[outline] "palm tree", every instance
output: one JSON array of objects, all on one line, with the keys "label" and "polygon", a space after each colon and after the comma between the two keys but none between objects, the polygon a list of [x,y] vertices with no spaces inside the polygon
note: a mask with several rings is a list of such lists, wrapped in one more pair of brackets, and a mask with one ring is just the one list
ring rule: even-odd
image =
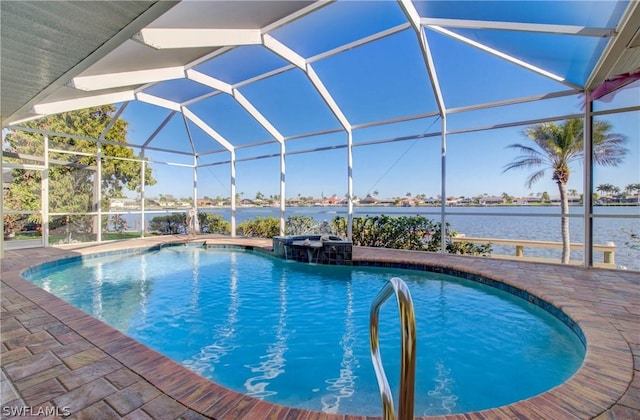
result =
[{"label": "palm tree", "polygon": [[[507,146],[507,148],[515,149],[521,154],[505,167],[504,172],[514,169],[520,169],[539,168],[528,177],[526,183],[529,188],[536,182],[544,177],[547,170],[552,170],[552,178],[556,183],[559,189],[561,205],[562,263],[568,263],[570,256],[570,242],[568,216],[568,200],[566,187],[570,174],[570,164],[583,158],[583,147],[584,125],[582,119],[570,119],[558,124],[551,122],[538,124],[526,128],[524,133],[534,144],[528,145],[518,143]],[[592,134],[593,154],[593,163],[604,166],[616,166],[622,162],[627,150],[623,146],[626,141],[626,136],[610,132],[612,128],[611,124],[605,121],[598,120],[593,122]]]},{"label": "palm tree", "polygon": [[640,183],[636,183],[634,184],[629,184],[625,187],[625,191],[630,195],[634,195],[634,191],[635,193],[637,202],[640,203]]},{"label": "palm tree", "polygon": [[613,192],[616,187],[615,186],[611,184],[605,183],[606,184],[601,184],[596,187],[596,191],[608,196],[609,195]]}]

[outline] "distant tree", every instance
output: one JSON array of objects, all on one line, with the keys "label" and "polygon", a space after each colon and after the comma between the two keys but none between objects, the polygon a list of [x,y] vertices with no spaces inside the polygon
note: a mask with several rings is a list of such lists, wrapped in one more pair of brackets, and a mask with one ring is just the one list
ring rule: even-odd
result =
[{"label": "distant tree", "polygon": [[550,198],[550,197],[547,191],[543,191],[540,196],[542,204],[543,203],[548,203],[551,201]]},{"label": "distant tree", "polygon": [[625,188],[625,192],[629,195],[635,195],[636,197],[637,202],[640,203],[640,183],[637,183],[633,184],[628,184]]},{"label": "distant tree", "polygon": [[187,215],[184,213],[173,213],[168,215],[156,216],[149,223],[149,232],[163,235],[176,234],[182,234],[187,233],[188,228],[187,225]]},{"label": "distant tree", "polygon": [[611,195],[614,191],[616,187],[611,184],[607,183],[605,184],[601,184],[596,187],[596,191],[600,192],[602,194],[607,196]]},{"label": "distant tree", "polygon": [[[538,169],[527,178],[527,184],[529,188],[536,182],[544,177],[547,170],[551,170],[553,179],[557,184],[560,195],[561,209],[562,263],[568,263],[570,258],[570,242],[568,216],[568,199],[566,187],[571,172],[570,165],[575,161],[581,160],[583,155],[583,147],[584,125],[582,119],[570,119],[558,124],[551,122],[536,124],[525,129],[525,134],[534,144],[530,145],[516,143],[506,147],[517,150],[520,154],[515,160],[505,166],[504,172],[514,169]],[[625,136],[611,132],[612,126],[607,122],[597,119],[593,124],[592,134],[593,154],[593,162],[598,165],[609,166],[616,166],[622,162],[627,151],[624,147],[626,140]]]},{"label": "distant tree", "polygon": [[625,187],[625,192],[629,194],[636,194],[640,193],[640,183],[636,183],[634,184],[629,184],[626,186]]},{"label": "distant tree", "polygon": [[[105,130],[115,114],[115,108],[111,105],[96,107],[48,116],[24,123],[24,127],[74,135],[78,137],[49,136],[49,141],[58,149],[67,149],[78,153],[72,154],[49,151],[50,162],[48,170],[49,188],[49,211],[60,213],[82,213],[94,211],[98,205],[108,208],[110,199],[124,197],[124,190],[140,192],[141,188],[141,163],[135,160],[140,158],[127,143],[127,122],[121,119],[117,120],[106,134],[102,148],[101,183],[102,203],[94,203],[97,141],[83,138],[98,139]],[[3,194],[5,200],[21,210],[39,210],[40,203],[33,200],[31,191],[40,190],[41,177],[39,172],[13,168],[11,172],[12,181]],[[15,130],[5,136],[6,151],[34,156],[44,156],[44,142],[41,134]],[[75,223],[78,230],[86,230],[91,224],[91,216],[64,216],[53,219],[49,226],[51,230],[59,226],[65,226],[67,240],[71,239],[70,223]],[[145,185],[155,184],[150,165],[145,168]],[[41,223],[34,214],[31,221]]]}]

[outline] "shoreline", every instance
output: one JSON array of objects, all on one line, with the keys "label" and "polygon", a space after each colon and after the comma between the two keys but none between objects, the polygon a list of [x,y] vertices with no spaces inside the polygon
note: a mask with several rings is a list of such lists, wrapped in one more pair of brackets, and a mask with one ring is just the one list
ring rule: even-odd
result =
[{"label": "shoreline", "polygon": [[[484,205],[478,204],[464,204],[446,205],[447,208],[461,207],[480,208],[492,207],[501,208],[545,207],[560,207],[559,203],[555,204],[488,204]],[[441,208],[442,206],[438,204],[424,204],[409,206],[386,204],[354,204],[353,207],[364,208]],[[286,208],[346,208],[349,206],[341,204],[329,204],[325,205],[287,205]],[[184,211],[193,208],[188,206],[178,207],[145,207],[145,211],[154,211],[158,210],[165,211],[173,210],[178,211]],[[612,204],[594,204],[594,207],[639,207],[640,203],[614,203]],[[236,209],[243,208],[279,208],[279,205],[269,205],[244,204],[236,206]],[[107,212],[111,213],[141,211],[140,207],[133,207],[129,208],[112,208]],[[198,206],[197,209],[231,209],[230,205],[222,205],[220,206]],[[569,204],[569,207],[574,207],[579,208],[584,207],[580,204]]]}]

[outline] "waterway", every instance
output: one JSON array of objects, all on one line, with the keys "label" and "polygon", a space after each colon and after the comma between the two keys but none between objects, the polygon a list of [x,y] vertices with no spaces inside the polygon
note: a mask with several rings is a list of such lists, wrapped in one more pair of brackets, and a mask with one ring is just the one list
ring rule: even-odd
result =
[{"label": "waterway", "polygon": [[[561,242],[560,206],[496,206],[492,207],[446,207],[447,220],[453,230],[468,237],[532,240]],[[594,244],[604,244],[614,243],[617,247],[615,254],[615,262],[618,267],[634,270],[640,270],[640,250],[631,248],[631,233],[640,234],[640,206],[598,206],[594,207],[593,228]],[[440,222],[440,207],[403,207],[359,206],[354,208],[354,217],[360,217],[381,215],[398,216],[411,216],[420,215]],[[286,218],[293,216],[309,216],[319,223],[325,220],[330,221],[337,216],[347,217],[347,207],[288,207],[285,214]],[[570,209],[570,235],[572,243],[584,243],[584,209],[573,205]],[[274,207],[238,207],[236,214],[237,224],[256,217],[279,217],[279,209]],[[525,248],[525,256],[560,259],[560,249],[532,248]],[[207,208],[199,210],[220,215],[226,220],[231,221],[231,210],[227,208]],[[493,245],[493,254],[515,255],[515,247]],[[583,257],[582,251],[572,250],[571,260],[581,261]],[[130,214],[129,227],[139,224],[139,214]],[[594,253],[594,261],[602,262],[602,253]],[[147,223],[155,216],[151,214],[147,216]]]}]

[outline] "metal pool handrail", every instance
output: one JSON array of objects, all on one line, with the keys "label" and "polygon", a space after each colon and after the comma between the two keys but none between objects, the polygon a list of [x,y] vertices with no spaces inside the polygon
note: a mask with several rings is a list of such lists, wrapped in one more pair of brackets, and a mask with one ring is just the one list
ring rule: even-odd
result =
[{"label": "metal pool handrail", "polygon": [[395,420],[395,414],[392,393],[385,374],[380,354],[378,335],[378,328],[379,310],[382,305],[392,294],[396,295],[400,317],[401,333],[401,363],[398,419],[403,420],[414,419],[415,367],[416,335],[415,316],[412,299],[407,285],[402,279],[395,277],[388,281],[380,291],[372,303],[370,315],[370,337],[371,355],[383,405],[383,419],[388,420]]}]

